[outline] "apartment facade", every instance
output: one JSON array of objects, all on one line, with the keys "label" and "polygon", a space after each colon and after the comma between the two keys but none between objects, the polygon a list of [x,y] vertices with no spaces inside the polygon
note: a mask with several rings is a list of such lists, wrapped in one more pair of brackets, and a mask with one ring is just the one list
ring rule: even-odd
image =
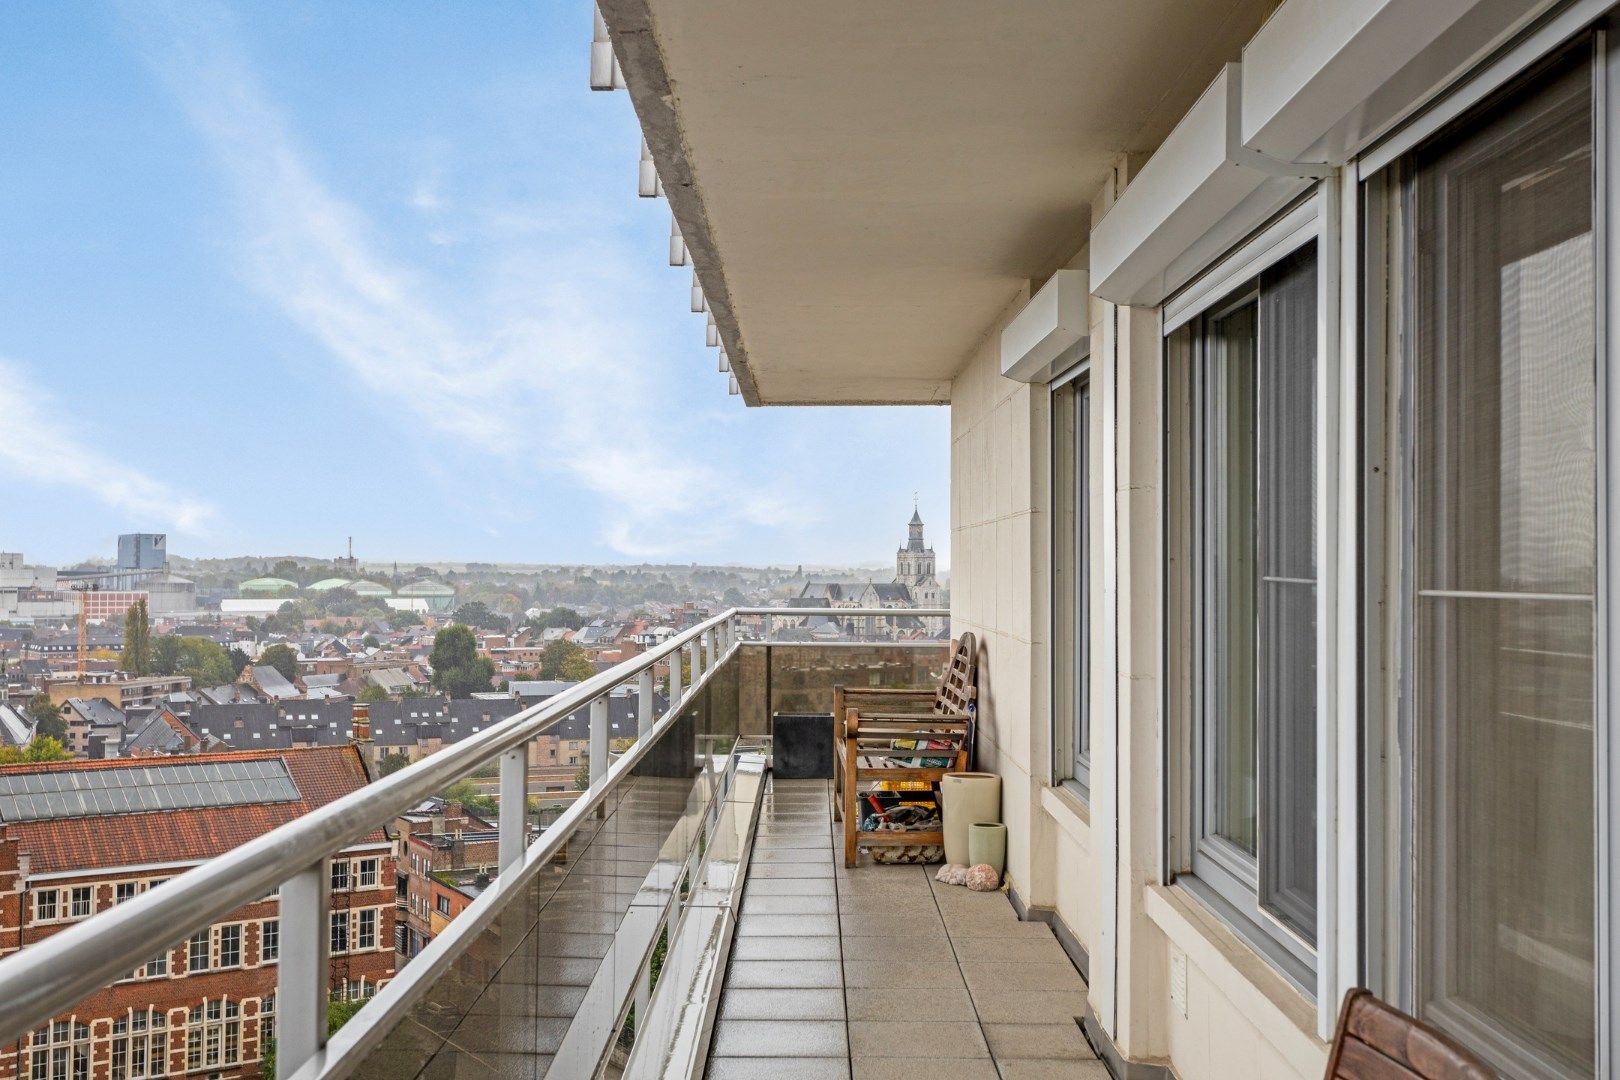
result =
[{"label": "apartment facade", "polygon": [[396,950],[403,958],[415,958],[446,924],[472,900],[457,887],[457,875],[465,873],[474,881],[481,872],[486,877],[498,864],[498,832],[490,822],[471,814],[458,803],[444,803],[434,808],[401,817],[397,822],[399,898],[404,902],[396,926]]},{"label": "apartment facade", "polygon": [[1090,982],[1084,1029],[1118,1076],[1321,1076],[1339,1001],[1359,985],[1442,1029],[1514,1077],[1613,1075],[1616,1057],[1615,781],[1610,505],[1614,277],[1620,240],[1612,219],[1616,55],[1606,3],[1523,0],[1342,0],[913,10],[849,5],[809,21],[782,7],[601,0],[593,85],[627,88],[646,136],[641,193],[666,195],[675,220],[670,262],[693,267],[693,311],[703,312],[724,378],[750,404],[941,404],[951,409],[951,629],[980,639],[980,766],[1001,774],[1014,903],[1051,923]]}]

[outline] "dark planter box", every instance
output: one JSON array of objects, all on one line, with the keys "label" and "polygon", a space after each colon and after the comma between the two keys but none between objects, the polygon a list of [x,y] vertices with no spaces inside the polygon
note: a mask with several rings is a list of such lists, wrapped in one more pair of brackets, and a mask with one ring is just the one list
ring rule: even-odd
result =
[{"label": "dark planter box", "polygon": [[776,712],[772,719],[772,733],[773,771],[777,777],[785,779],[830,779],[833,775],[833,718],[831,713],[792,714]]}]

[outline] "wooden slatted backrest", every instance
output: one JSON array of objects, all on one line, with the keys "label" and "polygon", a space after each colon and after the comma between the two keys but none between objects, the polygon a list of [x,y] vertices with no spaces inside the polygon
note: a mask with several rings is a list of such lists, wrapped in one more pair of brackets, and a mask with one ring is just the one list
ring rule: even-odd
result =
[{"label": "wooden slatted backrest", "polygon": [[1434,1029],[1377,999],[1366,989],[1356,989],[1346,995],[1328,1065],[1327,1080],[1495,1080],[1497,1074],[1473,1054]]},{"label": "wooden slatted backrest", "polygon": [[976,695],[976,638],[971,632],[965,632],[954,644],[949,661],[939,686],[936,691],[933,709],[937,714],[965,714],[969,712]]}]

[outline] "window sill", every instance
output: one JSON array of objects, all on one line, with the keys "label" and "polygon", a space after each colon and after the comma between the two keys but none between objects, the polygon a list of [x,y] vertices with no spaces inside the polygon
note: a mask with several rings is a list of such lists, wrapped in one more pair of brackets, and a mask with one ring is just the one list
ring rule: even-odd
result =
[{"label": "window sill", "polygon": [[1144,893],[1145,914],[1236,1009],[1248,1018],[1299,1075],[1322,1075],[1330,1048],[1316,1037],[1316,1004],[1298,990],[1181,886],[1148,884]]},{"label": "window sill", "polygon": [[1086,851],[1090,850],[1090,830],[1089,805],[1073,790],[1065,784],[1054,787],[1042,787],[1040,797],[1041,807],[1067,836]]}]

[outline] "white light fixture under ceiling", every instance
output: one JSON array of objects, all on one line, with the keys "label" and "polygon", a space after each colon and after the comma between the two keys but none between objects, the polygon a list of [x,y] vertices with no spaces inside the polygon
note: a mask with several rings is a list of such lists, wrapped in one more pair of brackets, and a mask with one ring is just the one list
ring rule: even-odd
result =
[{"label": "white light fixture under ceiling", "polygon": [[669,243],[669,264],[676,267],[688,265],[688,251],[676,220],[672,216]]},{"label": "white light fixture under ceiling", "polygon": [[662,186],[656,170],[656,166],[644,137],[641,141],[641,155],[639,164],[638,187],[638,197],[655,198],[662,195]]},{"label": "white light fixture under ceiling", "polygon": [[598,9],[593,6],[594,23],[589,76],[591,89],[607,91],[627,88],[623,75],[613,50],[606,22]]}]

